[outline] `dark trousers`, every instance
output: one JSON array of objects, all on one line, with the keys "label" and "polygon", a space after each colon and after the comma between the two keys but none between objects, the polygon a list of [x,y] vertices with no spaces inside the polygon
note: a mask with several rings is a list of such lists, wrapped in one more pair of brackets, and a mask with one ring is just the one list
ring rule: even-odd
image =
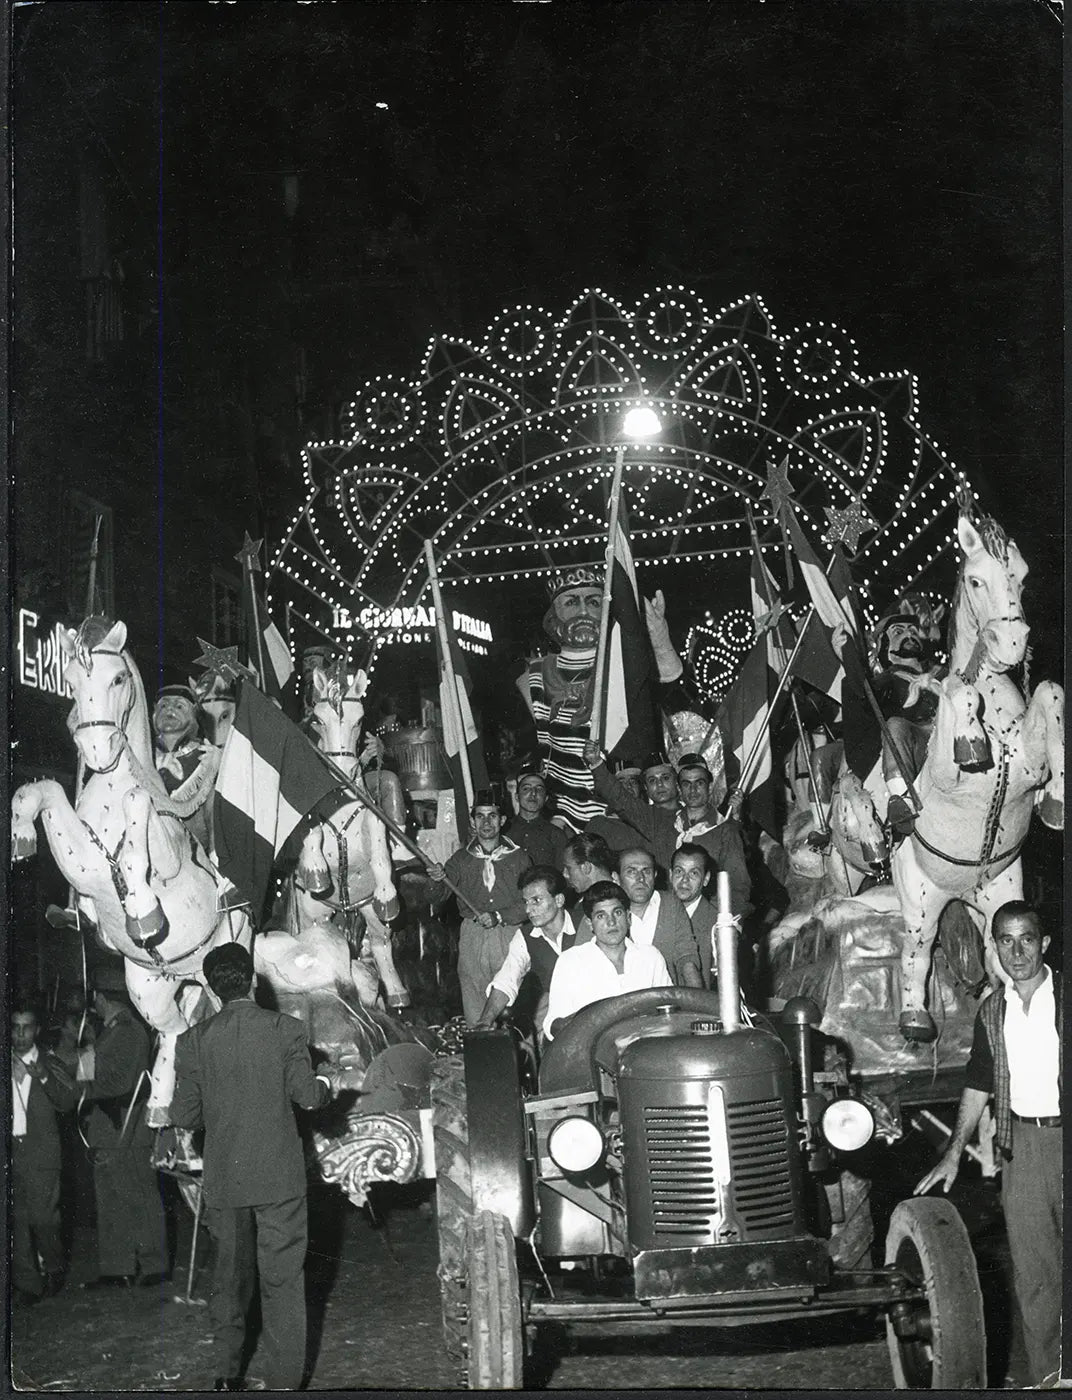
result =
[{"label": "dark trousers", "polygon": [[99,1268],[102,1275],[130,1275],[140,1271],[144,1274],[167,1272],[168,1263],[166,1228],[159,1177],[149,1158],[149,1149],[140,1138],[133,1143],[117,1148],[97,1148],[94,1157],[94,1189],[96,1206]]},{"label": "dark trousers", "polygon": [[249,1308],[257,1273],[259,1277],[262,1320],[267,1353],[265,1381],[270,1389],[299,1389],[304,1368],[306,1339],[306,1309],[303,1271],[307,1245],[307,1205],[305,1195],[280,1202],[229,1208],[205,1206],[205,1219],[217,1248],[210,1309],[215,1335],[217,1363],[216,1376],[240,1377]]},{"label": "dark trousers", "polygon": [[16,1138],[12,1145],[12,1280],[15,1287],[34,1295],[42,1293],[43,1282],[38,1266],[38,1254],[46,1273],[61,1273],[65,1265],[60,1234],[60,1169],[40,1169],[28,1164],[26,1158],[28,1148],[24,1141]]},{"label": "dark trousers", "polygon": [[1030,1371],[1027,1384],[1035,1387],[1057,1371],[1060,1361],[1062,1281],[1062,1208],[1063,1135],[1060,1126],[1044,1127],[1013,1121],[1013,1156],[1002,1167],[1002,1201],[1012,1262],[1014,1287],[1020,1310]]}]

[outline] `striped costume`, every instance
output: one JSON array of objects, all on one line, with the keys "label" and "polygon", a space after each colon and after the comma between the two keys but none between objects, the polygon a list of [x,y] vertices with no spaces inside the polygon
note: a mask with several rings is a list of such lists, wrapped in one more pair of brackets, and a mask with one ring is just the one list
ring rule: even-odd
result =
[{"label": "striped costume", "polygon": [[583,759],[583,747],[588,738],[591,709],[591,683],[595,654],[593,649],[542,657],[529,661],[525,678],[537,731],[540,752],[548,795],[548,812],[568,823],[573,832],[581,832],[593,817],[604,814],[606,804],[596,797],[591,773]]}]

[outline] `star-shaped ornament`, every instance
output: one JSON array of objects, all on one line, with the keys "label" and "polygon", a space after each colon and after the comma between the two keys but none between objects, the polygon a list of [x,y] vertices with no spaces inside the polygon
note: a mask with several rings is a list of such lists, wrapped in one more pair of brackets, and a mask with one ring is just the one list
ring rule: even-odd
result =
[{"label": "star-shaped ornament", "polygon": [[255,675],[250,669],[238,661],[238,649],[236,645],[220,649],[201,637],[196,637],[203,653],[195,659],[195,664],[213,671],[227,679],[237,680],[245,678],[256,680]]},{"label": "star-shaped ornament", "polygon": [[767,484],[759,499],[767,499],[771,501],[775,515],[779,517],[792,502],[792,490],[789,483],[787,474],[788,456],[778,465],[771,464],[768,468]]},{"label": "star-shaped ornament", "polygon": [[877,528],[877,523],[864,506],[859,497],[851,497],[849,506],[843,509],[826,507],[825,512],[830,526],[822,537],[827,544],[843,543],[849,553],[854,556],[858,552],[860,536]]},{"label": "star-shaped ornament", "polygon": [[782,602],[778,600],[769,611],[755,617],[755,628],[757,638],[776,627],[788,610]]},{"label": "star-shaped ornament", "polygon": [[254,541],[246,530],[242,547],[234,557],[244,568],[248,567],[251,572],[262,571],[259,557],[262,540]]}]

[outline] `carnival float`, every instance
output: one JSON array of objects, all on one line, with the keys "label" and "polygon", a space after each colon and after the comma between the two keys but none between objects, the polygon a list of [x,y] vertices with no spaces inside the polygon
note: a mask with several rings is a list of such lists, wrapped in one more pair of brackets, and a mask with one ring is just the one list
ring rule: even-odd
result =
[{"label": "carnival float", "polygon": [[[1015,542],[976,508],[969,482],[919,424],[916,381],[909,371],[865,373],[851,338],[834,325],[808,323],[782,331],[755,295],[715,311],[681,287],[653,290],[631,307],[590,289],[558,316],[532,305],[507,309],[473,340],[433,339],[413,379],[375,378],[356,393],[339,439],[310,442],[303,453],[306,494],[269,561],[266,600],[290,659],[303,658],[303,726],[339,801],[294,823],[297,847],[274,849],[277,900],[257,908],[222,870],[216,831],[192,820],[206,795],[169,791],[155,765],[148,702],[121,621],[88,617],[63,645],[81,775],[74,805],[55,782],[25,784],[12,800],[14,858],[33,853],[38,821],[73,892],[72,912],[124,959],[134,1005],[159,1034],[149,1121],[166,1126],[176,1034],[213,1007],[199,970],[206,951],[223,938],[251,943],[263,993],[306,1022],[313,1047],[348,1069],[348,1090],[316,1125],[319,1169],[360,1205],[374,1182],[432,1174],[428,1089],[433,1058],[453,1048],[450,1032],[412,1016],[414,968],[430,966],[443,993],[450,949],[428,906],[424,866],[455,849],[474,782],[450,778],[480,728],[452,659],[467,651],[515,662],[560,819],[576,827],[592,802],[561,757],[595,734],[612,756],[635,758],[611,729],[611,690],[629,688],[607,623],[618,538],[630,550],[667,756],[702,752],[731,811],[752,815],[774,795],[758,844],[787,894],[783,917],[757,934],[763,993],[772,1008],[801,993],[818,1001],[830,1053],[891,1105],[889,1138],[902,1105],[957,1097],[949,1073],[965,1063],[978,997],[999,974],[988,929],[993,909],[1022,893],[1019,856],[1033,812],[1054,828],[1063,822],[1063,694],[1051,681],[1031,687],[1021,594],[1026,564]],[[233,765],[241,691],[266,682],[265,660],[202,644],[202,673],[190,686],[221,776]],[[438,648],[439,690],[421,710],[364,733],[364,700],[401,639]],[[552,575],[600,593],[599,637],[575,639],[539,590]],[[544,646],[510,657],[491,643],[514,615],[548,623]],[[873,725],[869,768],[846,719],[851,698]],[[743,720],[742,676],[761,660],[767,690]],[[198,1165],[188,1143],[168,1142],[160,1160],[192,1177]],[[258,563],[249,541],[241,554],[251,596]],[[689,628],[674,648],[675,607],[688,606]],[[391,953],[400,937],[416,950],[400,972]]]}]

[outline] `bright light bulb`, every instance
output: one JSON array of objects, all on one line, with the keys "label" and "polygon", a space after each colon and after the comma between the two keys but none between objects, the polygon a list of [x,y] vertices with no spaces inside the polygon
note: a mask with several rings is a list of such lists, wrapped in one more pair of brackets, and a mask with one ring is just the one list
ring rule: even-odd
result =
[{"label": "bright light bulb", "polygon": [[635,440],[646,439],[657,436],[661,431],[661,422],[654,410],[647,406],[634,407],[626,414],[623,425],[624,435]]}]

